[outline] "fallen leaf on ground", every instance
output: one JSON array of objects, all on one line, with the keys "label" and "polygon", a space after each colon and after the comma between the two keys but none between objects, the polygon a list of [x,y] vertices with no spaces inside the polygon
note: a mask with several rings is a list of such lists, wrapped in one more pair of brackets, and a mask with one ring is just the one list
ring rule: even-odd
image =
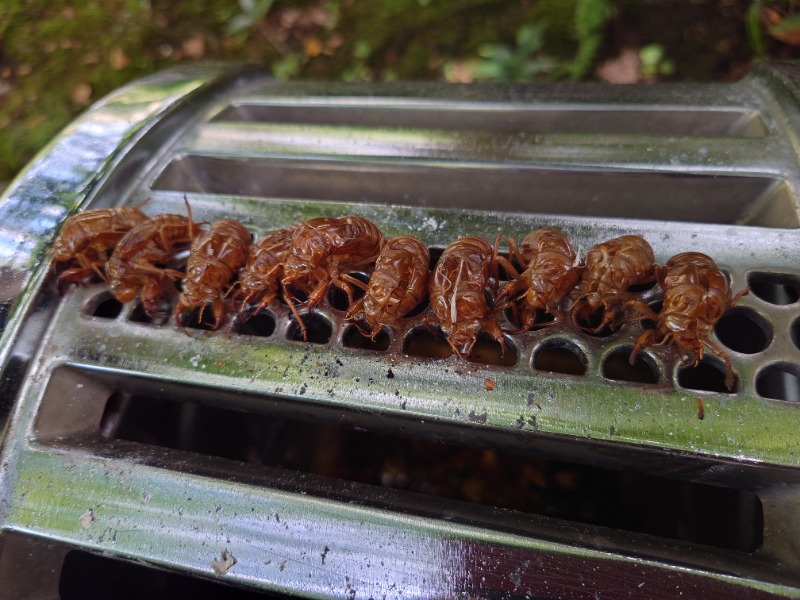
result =
[{"label": "fallen leaf on ground", "polygon": [[631,48],[624,48],[618,57],[609,59],[599,65],[596,72],[597,77],[605,82],[617,84],[627,84],[640,82],[641,76],[641,63],[638,50]]}]

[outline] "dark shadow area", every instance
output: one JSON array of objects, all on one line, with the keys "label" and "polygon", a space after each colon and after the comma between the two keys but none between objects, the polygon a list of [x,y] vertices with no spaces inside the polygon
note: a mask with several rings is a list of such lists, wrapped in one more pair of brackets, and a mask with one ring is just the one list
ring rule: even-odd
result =
[{"label": "dark shadow area", "polygon": [[430,440],[310,421],[213,407],[159,397],[135,395],[119,391],[109,399],[101,427],[107,437],[192,452],[359,483],[394,488],[427,495],[536,514],[750,552],[761,544],[763,523],[760,502],[754,494],[738,490],[621,471]]}]

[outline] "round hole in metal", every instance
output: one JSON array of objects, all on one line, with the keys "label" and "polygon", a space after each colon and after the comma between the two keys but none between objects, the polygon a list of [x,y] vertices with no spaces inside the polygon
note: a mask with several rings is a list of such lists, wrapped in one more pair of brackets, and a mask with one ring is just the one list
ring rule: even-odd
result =
[{"label": "round hole in metal", "polygon": [[391,341],[391,337],[383,328],[374,339],[361,333],[357,327],[353,326],[349,326],[344,332],[342,340],[345,347],[377,351],[384,351],[388,349]]},{"label": "round hole in metal", "polygon": [[290,323],[287,332],[287,339],[294,341],[306,342],[317,344],[326,344],[330,341],[332,334],[332,327],[329,321],[324,317],[317,313],[308,313],[300,315],[306,330],[305,335],[302,328],[293,317]]},{"label": "round hole in metal", "polygon": [[[347,295],[343,290],[331,284],[328,294],[328,300],[332,307],[341,311],[347,311],[350,305]],[[364,295],[365,290],[358,286],[352,284],[348,284],[350,287],[354,300],[356,300]],[[358,272],[351,272],[349,275],[365,284],[369,284],[369,276],[364,273]]]},{"label": "round hole in metal", "polygon": [[169,303],[164,302],[161,308],[161,314],[156,316],[151,316],[145,311],[143,306],[141,303],[137,303],[131,313],[129,319],[132,322],[137,323],[161,326],[166,324],[172,311]]},{"label": "round hole in metal", "polygon": [[752,294],[764,301],[771,304],[780,305],[792,304],[796,302],[800,299],[800,279],[796,276],[787,274],[760,272],[753,272],[748,274],[747,278],[747,282]]},{"label": "round hole in metal", "polygon": [[109,292],[105,291],[93,297],[85,304],[83,312],[87,315],[105,319],[114,319],[118,317],[122,311],[123,305]]},{"label": "round hole in metal", "polygon": [[[542,309],[536,309],[533,324],[528,329],[528,331],[536,331],[546,328],[555,321],[555,316],[552,314]],[[505,310],[505,315],[508,321],[516,327],[521,325],[520,321],[521,317],[519,309],[517,311],[517,318],[515,318],[515,311],[510,308]]]},{"label": "round hole in metal", "polygon": [[800,317],[799,317],[793,321],[790,327],[790,332],[791,338],[795,346],[800,350]]},{"label": "round hole in metal", "polygon": [[587,319],[576,319],[575,321],[585,334],[595,337],[608,337],[614,334],[616,332],[608,325],[604,326],[601,330],[595,331],[602,322],[605,315],[605,308],[601,307],[591,312]]},{"label": "round hole in metal", "polygon": [[184,328],[194,329],[206,331],[213,331],[217,329],[214,322],[215,321],[210,302],[203,307],[194,308],[190,311],[184,312],[180,318],[181,324]]},{"label": "round hole in metal", "polygon": [[726,371],[723,363],[718,359],[707,356],[695,366],[679,366],[677,374],[677,381],[679,386],[690,390],[715,392],[722,393],[737,393],[739,386],[739,381],[735,374],[732,389],[728,389],[725,384]]},{"label": "round hole in metal", "polygon": [[517,363],[518,353],[515,345],[506,338],[504,338],[505,346],[504,350],[499,343],[486,333],[481,331],[467,358],[471,362],[490,365],[505,366],[512,366]]},{"label": "round hole in metal", "polygon": [[[510,273],[504,268],[502,264],[498,264],[498,279],[501,281],[507,281],[511,279]],[[516,263],[510,260],[508,254],[503,253],[499,253],[499,256],[508,260],[513,267]],[[518,272],[521,273],[525,270],[525,266],[516,265]]]},{"label": "round hole in metal", "polygon": [[800,366],[787,363],[775,363],[764,368],[756,375],[756,391],[759,396],[766,398],[794,402],[800,402]]},{"label": "round hole in metal", "polygon": [[610,380],[638,383],[653,384],[659,382],[659,369],[651,357],[647,353],[639,351],[632,365],[630,361],[630,357],[633,350],[633,346],[624,346],[614,350],[605,357],[602,364],[601,371],[603,376]]},{"label": "round hole in metal", "polygon": [[754,354],[765,350],[769,345],[772,339],[772,329],[768,321],[754,310],[744,307],[734,307],[724,314],[715,327],[715,333],[722,344],[735,351],[746,354]]},{"label": "round hole in metal", "polygon": [[[296,305],[301,305],[305,303],[308,298],[308,294],[306,291],[297,289],[296,288],[292,288],[287,291],[291,294],[290,299]],[[276,298],[278,302],[284,305],[288,304],[286,299],[282,290],[280,290]]]},{"label": "round hole in metal", "polygon": [[429,270],[432,271],[435,269],[437,263],[443,252],[443,249],[439,248],[429,248]]},{"label": "round hole in metal", "polygon": [[534,351],[532,366],[534,370],[573,375],[585,375],[587,368],[587,360],[580,348],[568,340],[557,339],[545,342]]},{"label": "round hole in metal", "polygon": [[274,316],[268,312],[261,312],[242,321],[238,321],[234,326],[234,331],[240,334],[261,337],[268,337],[272,335],[276,327],[276,322]]},{"label": "round hole in metal", "polygon": [[452,350],[445,337],[444,333],[440,329],[434,334],[428,327],[422,326],[411,330],[404,339],[403,348],[404,353],[413,356],[429,358],[444,358],[448,357],[452,354]]},{"label": "round hole in metal", "polygon": [[[642,318],[639,322],[643,330],[648,329],[654,329],[657,323],[653,319],[647,318]],[[663,305],[663,301],[659,301],[648,304],[648,305],[656,314],[660,313]]]}]

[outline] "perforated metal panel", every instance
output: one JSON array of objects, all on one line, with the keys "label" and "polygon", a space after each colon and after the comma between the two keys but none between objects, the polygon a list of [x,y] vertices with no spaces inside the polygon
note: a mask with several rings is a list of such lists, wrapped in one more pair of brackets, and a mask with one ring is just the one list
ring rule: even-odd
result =
[{"label": "perforated metal panel", "polygon": [[[215,67],[167,72],[126,87],[91,109],[57,139],[8,190],[0,206],[0,271],[7,317],[0,352],[4,364],[1,418],[8,416],[0,473],[1,577],[14,578],[16,569],[2,569],[13,549],[54,541],[64,549],[88,550],[261,590],[310,597],[441,597],[445,596],[628,597],[800,595],[797,488],[800,472],[800,235],[797,68],[794,64],[764,65],[739,84],[607,87],[600,85],[476,86],[279,83],[256,71]],[[661,265],[675,253],[696,249],[716,258],[736,290],[752,289],[721,322],[713,338],[729,352],[737,378],[733,391],[724,388],[721,362],[710,355],[699,368],[682,369],[670,348],[649,348],[633,368],[626,361],[643,323],[626,323],[619,331],[593,337],[569,323],[508,336],[505,356],[483,339],[469,361],[458,359],[424,327],[428,307],[372,343],[345,325],[343,299],[332,296],[308,318],[313,335],[304,343],[282,303],[244,324],[233,315],[219,332],[151,320],[135,303],[118,305],[102,282],[72,289],[61,298],[48,277],[49,249],[65,217],[78,210],[143,202],[147,214],[184,213],[186,196],[196,220],[240,219],[255,237],[308,218],[354,214],[372,219],[388,237],[411,232],[437,252],[462,235],[520,237],[539,227],[559,227],[581,249],[629,232],[649,240]],[[63,568],[29,592],[48,598]],[[656,304],[660,291],[641,290],[643,300]]]}]

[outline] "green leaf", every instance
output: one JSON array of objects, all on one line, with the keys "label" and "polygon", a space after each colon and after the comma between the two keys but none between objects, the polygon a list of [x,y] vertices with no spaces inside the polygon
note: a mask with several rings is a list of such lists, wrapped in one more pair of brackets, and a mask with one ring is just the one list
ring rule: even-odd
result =
[{"label": "green leaf", "polygon": [[527,55],[541,48],[543,43],[544,26],[540,25],[528,25],[520,28],[516,34],[516,42],[519,52]]},{"label": "green leaf", "polygon": [[248,29],[254,25],[255,21],[249,15],[243,14],[239,14],[230,19],[226,27],[226,31],[228,35],[234,35]]},{"label": "green leaf", "polygon": [[503,81],[504,70],[502,65],[488,61],[482,61],[473,66],[472,75],[477,79],[481,79],[493,81]]},{"label": "green leaf", "polygon": [[371,45],[367,42],[362,40],[357,42],[353,51],[353,56],[361,61],[365,60],[371,56],[372,50]]},{"label": "green leaf", "polygon": [[600,30],[604,27],[613,14],[613,8],[611,4],[608,0],[578,0],[575,11],[575,28],[579,41],[584,37]]},{"label": "green leaf", "polygon": [[306,59],[301,53],[291,53],[274,61],[271,65],[271,69],[274,76],[280,80],[286,80],[298,74]]},{"label": "green leaf", "polygon": [[239,4],[243,12],[231,18],[226,27],[226,31],[230,36],[250,28],[267,15],[272,7],[274,0],[239,0]]},{"label": "green leaf", "polygon": [[664,60],[659,66],[658,70],[659,74],[667,76],[674,74],[675,70],[675,63],[670,60]]},{"label": "green leaf", "polygon": [[639,57],[642,65],[651,68],[655,68],[664,57],[664,48],[659,44],[650,44],[641,48],[639,52]]},{"label": "green leaf", "polygon": [[795,13],[797,14],[790,15],[785,18],[779,23],[769,28],[769,33],[772,35],[777,35],[796,34],[800,33],[800,13]]},{"label": "green leaf", "polygon": [[478,49],[478,55],[486,59],[496,61],[506,61],[512,59],[512,52],[507,46],[496,44],[482,44]]},{"label": "green leaf", "polygon": [[750,5],[747,12],[746,21],[746,28],[750,45],[754,52],[759,56],[763,56],[765,52],[763,33],[760,22],[760,16],[762,4],[762,0],[754,0]]}]

